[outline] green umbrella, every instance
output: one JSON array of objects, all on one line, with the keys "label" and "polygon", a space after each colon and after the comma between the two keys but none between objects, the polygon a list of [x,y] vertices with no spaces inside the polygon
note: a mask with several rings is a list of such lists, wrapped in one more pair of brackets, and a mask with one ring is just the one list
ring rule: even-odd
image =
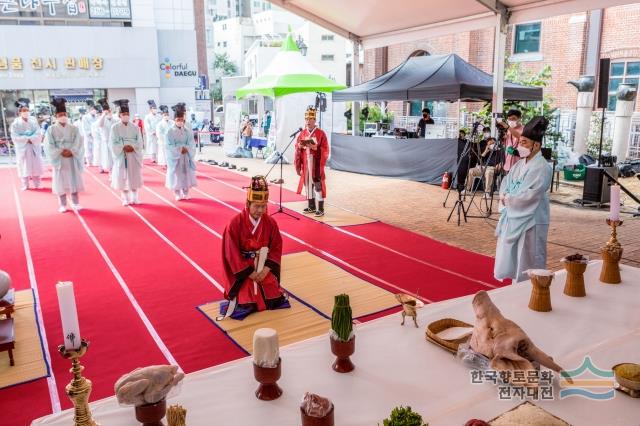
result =
[{"label": "green umbrella", "polygon": [[249,95],[260,95],[272,97],[277,97],[293,93],[310,92],[330,92],[347,88],[324,76],[313,67],[300,52],[290,32],[286,38],[280,50],[261,75],[248,84],[236,90],[236,97],[240,99]]}]

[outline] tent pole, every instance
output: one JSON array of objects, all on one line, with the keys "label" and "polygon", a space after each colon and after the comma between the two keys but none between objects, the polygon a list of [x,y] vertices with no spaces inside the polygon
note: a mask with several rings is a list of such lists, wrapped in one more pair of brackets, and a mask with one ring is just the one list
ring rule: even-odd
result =
[{"label": "tent pole", "polygon": [[[492,107],[493,118],[496,118],[496,114],[502,114],[503,110],[504,92],[503,94],[504,84],[504,66],[505,58],[506,40],[508,17],[506,10],[496,14],[496,20],[494,42],[493,86]],[[496,135],[495,119],[491,121],[491,130],[493,135]]]},{"label": "tent pole", "polygon": [[[356,40],[352,40],[353,49],[352,53],[352,57],[351,78],[352,87],[356,86],[360,84],[359,65],[359,54],[360,42]],[[352,101],[352,136],[359,136],[359,122],[360,106],[358,101]]]}]

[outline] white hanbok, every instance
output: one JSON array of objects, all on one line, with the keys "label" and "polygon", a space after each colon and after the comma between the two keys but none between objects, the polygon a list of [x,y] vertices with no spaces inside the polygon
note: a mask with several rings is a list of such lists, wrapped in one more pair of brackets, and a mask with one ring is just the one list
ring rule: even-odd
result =
[{"label": "white hanbok", "polygon": [[26,120],[18,116],[12,123],[10,128],[11,138],[15,146],[18,174],[22,180],[24,186],[27,186],[29,178],[33,179],[35,185],[39,187],[40,181],[40,177],[43,173],[41,146],[43,137],[41,129],[34,117],[30,117]]},{"label": "white hanbok", "polygon": [[[142,176],[143,156],[143,142],[141,133],[139,127],[131,122],[127,123],[118,122],[112,126],[110,144],[110,149],[113,156],[113,167],[111,171],[111,186],[115,189],[125,191],[134,191],[140,188],[143,184]],[[134,152],[126,153],[123,148],[127,145],[134,147]]]},{"label": "white hanbok", "polygon": [[499,280],[510,278],[515,282],[525,281],[529,278],[524,272],[530,269],[546,269],[547,239],[550,216],[549,190],[552,176],[552,168],[539,152],[530,160],[521,159],[517,162],[503,180],[500,189],[500,197],[504,199],[505,205],[496,229],[497,243],[494,273],[495,278]]},{"label": "white hanbok", "polygon": [[147,153],[156,161],[159,149],[158,146],[158,142],[156,130],[158,123],[163,119],[159,113],[153,114],[150,112],[144,117],[144,128],[146,139],[146,149]]},{"label": "white hanbok", "polygon": [[[195,152],[195,143],[193,137],[193,132],[185,126],[181,128],[174,125],[167,131],[165,152],[167,160],[167,164],[166,187],[174,191],[188,191],[189,188],[196,186],[196,179],[195,175],[196,169],[196,165],[194,160]],[[182,148],[187,148],[187,153],[182,154]]]},{"label": "white hanbok", "polygon": [[98,127],[101,131],[100,148],[100,169],[106,172],[110,171],[113,165],[113,156],[110,148],[111,132],[112,127],[117,121],[114,117],[110,118],[103,114],[98,120]]},{"label": "white hanbok", "polygon": [[167,165],[165,149],[166,145],[166,135],[168,131],[175,123],[171,120],[166,120],[162,119],[156,126],[156,132],[158,148],[157,163],[162,166]]},{"label": "white hanbok", "polygon": [[[59,122],[50,126],[47,131],[45,138],[45,150],[53,168],[52,192],[57,195],[72,194],[84,190],[82,175],[84,168],[84,148],[79,129],[72,124],[61,125]],[[65,148],[72,152],[72,157],[63,157],[62,153]]]},{"label": "white hanbok", "polygon": [[91,163],[93,156],[93,151],[95,146],[93,136],[91,131],[92,125],[98,118],[94,115],[89,114],[91,113],[87,113],[82,116],[80,121],[81,129],[80,127],[81,133],[84,139],[85,154],[87,163]]},{"label": "white hanbok", "polygon": [[102,137],[102,131],[99,125],[99,118],[92,123],[91,128],[91,133],[93,140],[93,152],[92,154],[91,165],[98,168],[101,164]]}]

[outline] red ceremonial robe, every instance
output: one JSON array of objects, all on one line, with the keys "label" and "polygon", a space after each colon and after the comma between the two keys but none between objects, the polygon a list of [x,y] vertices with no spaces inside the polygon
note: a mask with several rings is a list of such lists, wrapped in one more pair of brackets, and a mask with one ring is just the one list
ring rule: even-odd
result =
[{"label": "red ceremonial robe", "polygon": [[[280,265],[282,253],[282,238],[276,221],[267,214],[262,215],[256,231],[252,233],[254,226],[250,219],[248,209],[246,208],[234,217],[225,229],[222,242],[223,256],[223,264],[226,277],[224,297],[228,300],[237,299],[237,306],[250,312],[281,308],[283,304],[288,303],[284,292],[279,283],[280,279]],[[257,252],[263,247],[268,247],[269,251],[265,265],[271,268],[265,279],[254,288],[254,282],[248,278],[254,271]]]},{"label": "red ceremonial robe", "polygon": [[317,143],[317,150],[310,149],[313,162],[312,167],[312,179],[314,183],[320,182],[322,189],[322,197],[326,199],[326,194],[325,173],[324,169],[329,155],[329,144],[325,132],[321,129],[317,127],[311,132],[306,128],[301,131],[296,141],[295,150],[295,163],[296,171],[300,178],[297,193],[300,194],[307,180],[307,174],[309,169],[307,165],[307,161],[306,148],[302,147],[300,142],[303,140],[315,139]]}]

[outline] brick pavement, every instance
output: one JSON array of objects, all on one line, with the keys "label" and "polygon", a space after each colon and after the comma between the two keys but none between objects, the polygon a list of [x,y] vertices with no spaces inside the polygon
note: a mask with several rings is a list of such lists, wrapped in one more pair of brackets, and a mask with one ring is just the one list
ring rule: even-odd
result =
[{"label": "brick pavement", "polygon": [[[495,238],[493,234],[496,224],[497,214],[490,219],[471,219],[461,226],[457,226],[454,219],[447,223],[447,217],[454,202],[452,193],[446,209],[441,206],[447,193],[439,187],[416,182],[344,172],[327,169],[328,203],[380,221],[410,230],[461,248],[491,256],[495,256]],[[572,206],[572,200],[580,197],[582,189],[562,184],[559,192],[553,194],[552,198],[548,253],[548,268],[555,270],[562,268],[559,261],[563,256],[579,252],[599,259],[599,249],[609,239],[610,231],[604,222],[607,215],[606,209],[597,210]],[[640,268],[640,218],[632,218],[630,214],[623,214],[624,224],[620,229],[619,238],[624,247],[623,262]],[[264,173],[271,167],[261,159],[232,159],[225,157],[220,147],[204,147],[202,158],[230,162],[240,167],[247,167],[249,171],[242,173],[248,176]],[[293,190],[297,188],[298,179],[292,165],[284,165],[285,188]],[[640,181],[634,178],[623,181],[636,193],[640,194]],[[638,207],[627,199],[623,211],[633,211]],[[277,167],[274,173],[280,173]]]}]

